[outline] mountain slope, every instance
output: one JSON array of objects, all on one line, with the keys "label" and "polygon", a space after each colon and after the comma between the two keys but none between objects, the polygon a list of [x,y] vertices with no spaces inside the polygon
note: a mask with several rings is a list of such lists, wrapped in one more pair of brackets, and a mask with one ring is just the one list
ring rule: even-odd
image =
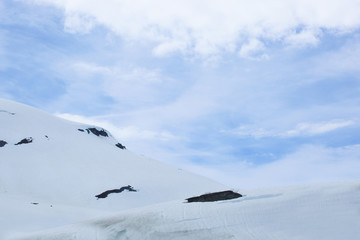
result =
[{"label": "mountain slope", "polygon": [[[123,145],[113,138],[110,133],[99,127],[85,125],[64,120],[28,106],[10,101],[0,99],[0,196],[0,204],[7,207],[7,212],[16,210],[16,205],[4,203],[5,199],[11,199],[18,204],[25,204],[38,203],[38,207],[45,206],[52,206],[52,210],[57,206],[67,206],[107,211],[116,211],[179,199],[184,199],[189,196],[211,191],[224,190],[224,186],[208,179],[133,153],[125,149]],[[137,191],[127,191],[111,194],[106,198],[97,200],[95,196],[107,190],[117,189],[130,185]],[[69,220],[60,223],[71,223],[71,213],[67,214],[65,210],[60,214],[65,214]],[[97,215],[87,214],[87,216],[99,216]],[[54,212],[48,212],[52,217]],[[35,227],[30,230],[40,230]],[[43,218],[38,220],[43,223]]]},{"label": "mountain slope", "polygon": [[[288,240],[336,240],[340,239],[355,240],[360,236],[360,181],[356,181],[322,184],[315,184],[241,192],[245,197],[226,201],[199,203],[185,203],[184,199],[209,192],[227,190],[224,186],[205,178],[130,152],[104,129],[97,127],[67,121],[28,106],[0,99],[0,239],[52,240],[56,239],[99,240],[142,239],[191,239]],[[95,196],[105,191],[119,189],[105,198],[97,199]]]},{"label": "mountain slope", "polygon": [[332,240],[344,239],[355,240],[360,237],[360,181],[352,181],[339,183],[304,185],[280,188],[249,191],[247,196],[235,200],[207,203],[184,203],[180,201],[175,201],[119,213],[111,217],[103,218],[45,232],[26,236],[18,239],[36,240],[71,239],[84,240],[101,240],[130,239],[134,240],[173,239],[196,240],[200,239],[215,240],[222,239],[255,240],[317,240],[321,239]]}]

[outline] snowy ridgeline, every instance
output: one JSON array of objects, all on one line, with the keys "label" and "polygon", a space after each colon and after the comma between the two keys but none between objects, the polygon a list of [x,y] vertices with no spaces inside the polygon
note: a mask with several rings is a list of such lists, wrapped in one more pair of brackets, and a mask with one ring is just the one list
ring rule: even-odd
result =
[{"label": "snowy ridgeline", "polygon": [[186,203],[179,201],[175,201],[127,211],[121,212],[112,216],[55,229],[15,238],[25,240],[56,240],[60,239],[75,240],[103,240],[130,239],[134,240],[181,239],[188,240],[209,239],[267,240],[271,239],[282,240],[323,240],[337,240],[341,239],[352,240],[360,239],[360,181],[318,185],[297,186],[284,188],[250,191],[247,196],[232,200],[207,203]]},{"label": "snowy ridgeline", "polygon": [[214,181],[143,156],[135,154],[128,150],[106,130],[100,127],[87,125],[62,119],[28,106],[10,101],[0,99],[0,240],[12,234],[38,231],[70,224],[128,209],[136,208],[190,197],[209,192],[227,190],[225,186]]},{"label": "snowy ridgeline", "polygon": [[[0,119],[1,133],[0,140],[4,141],[0,150],[0,193],[19,194],[32,197],[32,202],[48,202],[52,205],[62,204],[82,206],[106,210],[116,211],[184,198],[201,193],[224,190],[224,186],[211,180],[130,152],[107,131],[100,127],[86,125],[65,120],[28,106],[0,99]],[[120,188],[129,185],[134,186],[138,192],[125,192],[97,201],[95,195],[110,189]]]}]

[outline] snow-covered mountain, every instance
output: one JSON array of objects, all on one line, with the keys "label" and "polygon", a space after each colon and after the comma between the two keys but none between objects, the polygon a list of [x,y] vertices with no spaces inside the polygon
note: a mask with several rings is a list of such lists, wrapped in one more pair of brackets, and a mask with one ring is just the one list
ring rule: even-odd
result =
[{"label": "snow-covered mountain", "polygon": [[[0,100],[0,204],[13,211],[22,204],[22,199],[26,199],[25,204],[39,207],[50,206],[52,212],[56,206],[68,206],[80,208],[87,208],[95,210],[116,211],[179,199],[184,199],[196,194],[218,190],[224,190],[224,186],[206,178],[188,172],[130,152],[107,131],[97,126],[90,126],[65,120],[25,105],[6,100]],[[98,199],[94,196],[107,190],[118,189],[130,185],[135,191],[129,191],[125,188],[119,193],[110,194],[107,198]],[[0,236],[5,225],[11,220],[22,221],[23,215],[17,220],[12,212],[4,224],[0,224]],[[19,205],[4,203],[4,198]],[[4,219],[6,211],[1,211],[1,205],[0,210]],[[46,224],[46,226],[57,226],[57,224]],[[34,212],[31,218],[38,218]],[[71,221],[59,221],[63,223],[71,223]],[[39,230],[36,226],[30,230]],[[30,224],[36,225],[36,221]]]},{"label": "snow-covered mountain", "polygon": [[[5,100],[0,100],[0,239],[45,240],[75,239],[80,240],[118,240],[123,239],[138,240],[177,239],[196,240],[200,239],[277,240],[337,240],[341,239],[358,240],[360,235],[360,181],[354,181],[320,184],[313,184],[269,189],[249,190],[241,193],[246,195],[236,199],[216,202],[186,203],[184,199],[205,193],[223,190],[228,188],[205,178],[130,152],[107,131],[98,126],[90,126],[61,119],[31,107]],[[94,196],[113,189],[118,189],[106,197],[98,199]]]}]

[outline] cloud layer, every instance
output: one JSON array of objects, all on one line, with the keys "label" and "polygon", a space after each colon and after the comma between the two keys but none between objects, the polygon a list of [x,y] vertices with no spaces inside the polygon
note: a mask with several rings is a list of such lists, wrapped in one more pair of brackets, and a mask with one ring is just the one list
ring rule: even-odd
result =
[{"label": "cloud layer", "polygon": [[201,0],[191,1],[186,0],[167,1],[163,0],[145,1],[118,1],[112,0],[104,2],[79,0],[38,0],[34,2],[52,4],[64,10],[65,14],[65,31],[72,33],[88,33],[95,25],[103,25],[122,37],[130,41],[147,42],[153,44],[153,53],[159,57],[173,53],[180,53],[186,56],[196,56],[207,57],[224,52],[234,53],[238,52],[240,57],[246,57],[267,56],[258,52],[264,51],[267,42],[279,42],[286,45],[300,47],[308,45],[316,45],[324,32],[331,32],[335,34],[350,32],[360,26],[360,3],[355,0],[347,0],[343,1],[335,0],[325,1],[297,0],[289,1],[285,0],[269,1],[258,0],[252,1],[227,0],[223,1],[210,0],[206,1]]},{"label": "cloud layer", "polygon": [[207,176],[227,184],[235,188],[242,189],[248,189],[262,187],[291,185],[295,184],[345,180],[358,179],[358,171],[360,164],[358,160],[360,156],[360,145],[353,145],[336,148],[329,148],[318,145],[304,145],[294,152],[276,161],[261,165],[255,165],[245,162],[212,166],[186,166],[190,169],[195,169]]}]

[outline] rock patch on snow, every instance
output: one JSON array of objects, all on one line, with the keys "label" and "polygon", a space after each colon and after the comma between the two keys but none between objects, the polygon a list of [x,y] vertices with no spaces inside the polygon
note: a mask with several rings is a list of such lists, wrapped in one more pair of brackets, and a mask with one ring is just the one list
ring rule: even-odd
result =
[{"label": "rock patch on snow", "polygon": [[7,143],[6,141],[0,140],[0,147],[4,147]]},{"label": "rock patch on snow", "polygon": [[88,130],[95,135],[98,136],[108,137],[109,136],[107,132],[103,129],[99,130],[96,128],[90,128],[86,129]]},{"label": "rock patch on snow", "polygon": [[[81,132],[85,132],[85,131],[89,134],[91,133],[99,137],[109,137],[110,134],[104,129],[100,129],[100,130],[94,127],[93,128],[81,129],[82,128],[76,129]],[[121,149],[126,149],[126,147],[120,143],[116,143],[115,146]]]},{"label": "rock patch on snow", "polygon": [[85,130],[86,130],[89,135],[90,133],[90,132],[97,136],[109,137],[108,133],[103,129],[98,130],[97,128],[88,128],[84,130],[84,129],[78,129],[78,131],[85,132]]},{"label": "rock patch on snow", "polygon": [[15,113],[4,110],[0,110],[0,112],[7,113],[11,115],[15,115]]},{"label": "rock patch on snow", "polygon": [[20,142],[19,142],[14,145],[16,145],[27,144],[33,142],[33,138],[31,137],[27,138],[22,139]]},{"label": "rock patch on snow", "polygon": [[210,193],[204,194],[202,195],[189,198],[186,199],[188,203],[193,202],[211,202],[215,201],[228,200],[237,198],[242,197],[242,195],[238,193],[228,190],[229,191],[225,191]]},{"label": "rock patch on snow", "polygon": [[99,199],[100,198],[106,198],[109,194],[114,193],[120,193],[124,191],[125,190],[127,190],[133,192],[137,192],[137,190],[135,190],[132,186],[128,185],[129,186],[125,186],[118,189],[108,190],[102,193],[95,196],[96,197]]},{"label": "rock patch on snow", "polygon": [[116,143],[118,144],[115,144],[115,146],[121,149],[126,149],[126,147],[120,143]]}]

